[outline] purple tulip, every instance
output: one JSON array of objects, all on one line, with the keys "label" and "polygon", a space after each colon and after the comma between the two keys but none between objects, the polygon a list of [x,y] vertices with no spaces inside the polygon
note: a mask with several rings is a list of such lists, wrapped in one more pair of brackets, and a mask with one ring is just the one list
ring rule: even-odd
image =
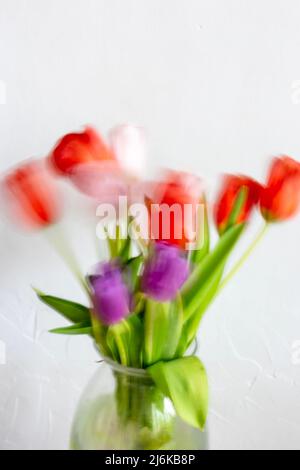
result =
[{"label": "purple tulip", "polygon": [[183,257],[181,250],[174,246],[172,246],[162,243],[157,243],[153,253],[146,265],[142,280],[142,289],[144,293],[158,301],[164,302],[173,300],[187,279],[189,274],[188,264],[187,260]]},{"label": "purple tulip", "polygon": [[130,313],[130,297],[129,292],[122,278],[122,274],[120,268],[116,265],[109,262],[100,264],[96,274],[89,277],[89,280],[93,290],[94,306],[96,315],[98,315],[102,322],[106,325],[114,324],[119,322]]}]

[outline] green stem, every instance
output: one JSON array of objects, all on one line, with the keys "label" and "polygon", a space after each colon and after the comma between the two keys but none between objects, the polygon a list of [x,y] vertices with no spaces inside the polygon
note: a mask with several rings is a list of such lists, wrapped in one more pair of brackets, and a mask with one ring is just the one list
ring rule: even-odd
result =
[{"label": "green stem", "polygon": [[165,406],[165,396],[158,387],[154,384],[150,378],[125,375],[121,373],[115,372],[116,386],[115,393],[118,416],[125,435],[131,435],[131,438],[134,443],[134,449],[141,450],[157,450],[166,448],[168,449],[174,434],[174,416],[166,411]]},{"label": "green stem", "polygon": [[217,294],[219,294],[219,292],[223,290],[223,289],[231,280],[244,264],[255,249],[264,236],[268,228],[269,224],[265,223],[254,240],[246,251],[236,264],[233,267],[229,272],[221,283],[218,289]]},{"label": "green stem", "polygon": [[144,364],[151,364],[153,359],[153,352],[154,330],[154,324],[155,312],[154,301],[147,299],[146,301],[146,305],[144,317],[144,327],[145,331],[144,336]]}]

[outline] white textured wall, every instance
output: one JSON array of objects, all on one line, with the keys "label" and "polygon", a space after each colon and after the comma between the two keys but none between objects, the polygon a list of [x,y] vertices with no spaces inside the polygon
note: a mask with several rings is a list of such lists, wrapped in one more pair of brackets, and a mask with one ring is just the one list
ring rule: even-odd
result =
[{"label": "white textured wall", "polygon": [[[269,155],[286,152],[300,159],[300,59],[299,0],[109,0],[0,0],[0,171],[26,157],[45,155],[59,135],[89,122],[104,130],[119,122],[135,121],[148,130],[152,166],[163,165],[192,170],[212,180],[220,171],[245,172],[262,179]],[[300,448],[300,362],[295,354],[300,335],[299,258],[300,219],[272,230],[237,279],[217,301],[205,319],[200,335],[201,355],[208,368],[212,388],[210,420],[211,448],[231,449]],[[95,368],[96,355],[87,339],[69,339],[48,335],[47,329],[64,323],[45,307],[37,303],[30,288],[31,283],[51,293],[82,299],[77,286],[58,259],[41,239],[17,234],[2,219],[1,223],[0,264],[0,351],[6,350],[6,362],[0,366],[0,448],[66,448],[71,417],[81,390]],[[93,257],[80,239],[81,258],[87,266]]]}]

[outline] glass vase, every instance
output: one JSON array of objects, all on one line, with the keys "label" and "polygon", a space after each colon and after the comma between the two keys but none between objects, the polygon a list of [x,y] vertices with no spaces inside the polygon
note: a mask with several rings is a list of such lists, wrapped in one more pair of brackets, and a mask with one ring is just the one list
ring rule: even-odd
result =
[{"label": "glass vase", "polygon": [[208,438],[207,431],[203,432],[186,424],[177,415],[172,403],[156,386],[145,370],[124,367],[110,360],[106,360],[101,363],[98,370],[83,393],[76,412],[71,433],[71,448],[75,450],[158,450],[162,449],[173,450],[208,450]]}]

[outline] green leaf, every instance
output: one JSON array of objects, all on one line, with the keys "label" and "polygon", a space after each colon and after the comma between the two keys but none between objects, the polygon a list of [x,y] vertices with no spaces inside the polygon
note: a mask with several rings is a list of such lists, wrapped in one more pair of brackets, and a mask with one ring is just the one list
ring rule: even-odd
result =
[{"label": "green leaf", "polygon": [[233,226],[235,226],[238,222],[239,217],[244,207],[249,193],[249,189],[245,186],[243,186],[239,191],[237,196],[232,210],[229,219],[228,223],[226,227],[226,231]]},{"label": "green leaf", "polygon": [[143,331],[141,319],[138,315],[132,314],[121,322],[110,326],[107,331],[106,340],[107,344],[111,351],[112,357],[123,365],[133,367],[141,367],[141,351],[142,333]]},{"label": "green leaf", "polygon": [[210,250],[210,237],[209,220],[208,215],[207,204],[205,200],[204,202],[205,206],[204,213],[204,222],[203,237],[200,241],[202,245],[199,249],[194,250],[191,252],[190,259],[193,264],[200,264],[202,260],[206,257]]},{"label": "green leaf", "polygon": [[131,244],[131,240],[129,236],[128,236],[121,246],[120,252],[119,253],[119,257],[122,263],[126,263],[128,260],[130,256]]},{"label": "green leaf", "polygon": [[183,318],[183,314],[181,298],[179,296],[178,299],[171,303],[160,303],[150,299],[146,299],[146,306],[144,320],[144,365],[148,366],[162,360],[169,360],[174,358],[177,350],[182,330]]},{"label": "green leaf", "polygon": [[97,345],[101,355],[104,356],[110,357],[110,351],[108,346],[106,342],[106,335],[108,327],[102,323],[98,315],[95,314],[95,312],[91,311],[91,320],[93,331],[93,336]]},{"label": "green leaf", "polygon": [[106,334],[106,344],[109,351],[108,357],[109,356],[111,356],[115,362],[122,363],[127,363],[128,360],[127,355],[127,351],[125,354],[125,360],[123,357],[123,362],[122,362],[120,357],[117,338],[118,336],[118,332],[115,327],[109,327]]},{"label": "green leaf", "polygon": [[116,252],[115,257],[119,258],[120,259],[122,263],[126,263],[130,257],[131,248],[132,244],[132,241],[127,230],[126,236],[125,237],[124,231],[125,227],[121,226],[124,225],[121,223],[116,225],[116,241],[115,239],[116,244],[115,248]]},{"label": "green leaf", "polygon": [[83,323],[78,323],[67,327],[59,328],[54,329],[50,330],[50,333],[65,335],[88,335],[92,336],[93,332],[92,327],[90,322],[81,322]]},{"label": "green leaf", "polygon": [[201,361],[196,356],[191,356],[173,360],[168,362],[160,362],[155,364],[147,369],[156,384],[162,391],[165,395],[171,399],[178,415],[186,422],[192,426],[199,428],[203,430],[205,426],[208,410],[208,382],[205,369]]},{"label": "green leaf", "polygon": [[110,237],[109,231],[107,227],[103,227],[104,231],[106,235],[107,246],[108,246],[110,257],[113,259],[117,257],[118,255],[118,240],[117,242],[116,238]]},{"label": "green leaf", "polygon": [[59,313],[65,318],[74,323],[79,323],[89,321],[91,321],[90,316],[90,312],[89,308],[77,303],[56,297],[47,295],[40,291],[36,289],[34,289],[39,299],[44,303]]},{"label": "green leaf", "polygon": [[178,356],[182,356],[193,341],[196,337],[199,326],[204,314],[214,299],[218,291],[219,286],[223,275],[225,263],[214,272],[214,273],[210,280],[205,286],[202,291],[201,296],[201,300],[200,304],[193,314],[187,320],[184,324],[182,334],[178,348],[177,353]]},{"label": "green leaf", "polygon": [[124,273],[132,290],[135,291],[138,285],[140,272],[144,261],[143,255],[139,255],[139,256],[129,259],[126,264],[124,269]]},{"label": "green leaf", "polygon": [[188,320],[200,306],[206,296],[209,289],[209,285],[213,284],[213,280],[217,277],[216,273],[220,272],[236,243],[244,230],[245,224],[239,224],[227,231],[220,239],[217,245],[213,250],[194,271],[185,285],[182,292],[182,296],[184,308],[184,321]]}]

